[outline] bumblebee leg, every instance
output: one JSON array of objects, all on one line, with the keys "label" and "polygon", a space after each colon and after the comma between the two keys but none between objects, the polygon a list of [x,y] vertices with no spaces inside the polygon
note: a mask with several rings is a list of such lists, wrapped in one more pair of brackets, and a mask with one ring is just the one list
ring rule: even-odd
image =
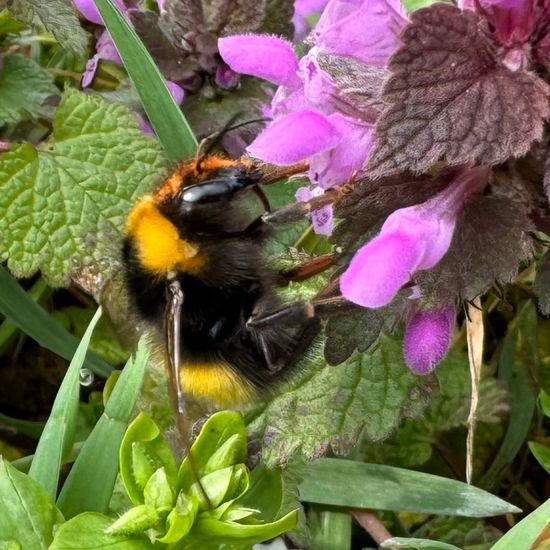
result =
[{"label": "bumblebee leg", "polygon": [[272,212],[264,214],[262,218],[265,223],[271,225],[285,224],[299,221],[310,214],[311,212],[329,204],[336,202],[344,193],[344,188],[336,188],[327,190],[327,192],[306,202],[298,202],[278,209]]},{"label": "bumblebee leg", "polygon": [[255,316],[254,314],[247,320],[246,325],[249,329],[260,330],[269,327],[275,322],[279,322],[283,321],[287,326],[292,326],[297,325],[302,322],[315,316],[314,307],[310,302],[304,301],[296,301],[285,306],[278,310]]},{"label": "bumblebee leg", "polygon": [[288,284],[290,281],[297,282],[303,281],[321,273],[334,265],[334,254],[330,253],[315,257],[314,257],[293,268],[279,272],[279,274],[282,284]]},{"label": "bumblebee leg", "polygon": [[289,304],[280,309],[262,314],[257,316],[253,315],[247,320],[246,324],[250,329],[259,330],[269,327],[275,322],[279,323],[283,322],[288,326],[296,325],[300,322],[316,317],[324,318],[336,313],[340,313],[358,307],[341,296],[334,297],[310,301],[297,301]]}]

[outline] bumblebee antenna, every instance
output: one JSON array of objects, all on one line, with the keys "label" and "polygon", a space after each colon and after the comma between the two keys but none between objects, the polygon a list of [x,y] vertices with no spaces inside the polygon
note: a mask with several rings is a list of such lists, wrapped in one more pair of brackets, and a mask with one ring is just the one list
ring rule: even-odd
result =
[{"label": "bumblebee antenna", "polygon": [[176,414],[176,425],[187,452],[189,466],[203,496],[211,509],[211,502],[200,480],[189,443],[190,431],[188,426],[186,404],[179,374],[179,366],[181,362],[180,330],[181,326],[181,313],[184,297],[180,282],[177,278],[175,273],[170,273],[168,277],[167,294],[167,303],[165,315],[166,329],[166,340],[168,353],[169,389]]},{"label": "bumblebee antenna", "polygon": [[235,124],[238,118],[242,116],[243,112],[237,112],[229,118],[229,119],[220,130],[208,136],[201,141],[197,149],[195,157],[195,164],[196,170],[200,172],[200,165],[204,159],[221,140],[226,133],[248,125],[257,123],[268,122],[272,120],[269,118],[261,118],[250,120]]}]

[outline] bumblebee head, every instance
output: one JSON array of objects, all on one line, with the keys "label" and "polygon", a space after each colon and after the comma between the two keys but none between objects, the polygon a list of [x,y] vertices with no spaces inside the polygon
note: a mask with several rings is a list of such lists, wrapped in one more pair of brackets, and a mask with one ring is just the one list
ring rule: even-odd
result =
[{"label": "bumblebee head", "polygon": [[209,155],[199,163],[195,161],[179,165],[155,192],[142,198],[134,207],[128,218],[125,232],[127,241],[132,247],[134,256],[145,271],[160,278],[174,272],[182,272],[194,275],[198,274],[206,263],[207,254],[204,249],[210,242],[225,239],[239,232],[246,224],[246,215],[235,199],[245,190],[256,187],[260,178],[252,164],[242,160],[231,160]]},{"label": "bumblebee head", "polygon": [[168,218],[164,214],[153,196],[148,195],[142,198],[133,209],[128,218],[126,226],[126,237],[132,244],[136,256],[143,269],[155,276],[163,277],[174,271],[179,271],[193,274],[200,271],[205,261],[204,255],[200,251],[198,245],[182,237],[176,225]]}]

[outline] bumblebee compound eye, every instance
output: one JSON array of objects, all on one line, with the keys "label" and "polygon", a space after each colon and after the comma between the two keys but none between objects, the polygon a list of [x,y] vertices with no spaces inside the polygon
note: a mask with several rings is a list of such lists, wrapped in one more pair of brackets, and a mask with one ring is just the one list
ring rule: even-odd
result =
[{"label": "bumblebee compound eye", "polygon": [[183,202],[191,204],[204,203],[210,203],[229,198],[239,191],[256,185],[258,182],[257,178],[246,176],[242,176],[235,174],[228,174],[228,175],[192,185],[184,189],[181,196]]}]

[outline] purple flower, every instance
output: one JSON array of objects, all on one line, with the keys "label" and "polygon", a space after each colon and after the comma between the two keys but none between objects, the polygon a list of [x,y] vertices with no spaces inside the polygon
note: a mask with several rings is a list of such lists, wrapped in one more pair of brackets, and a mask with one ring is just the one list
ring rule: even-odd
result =
[{"label": "purple flower", "polygon": [[83,75],[81,84],[84,88],[90,86],[97,70],[98,66],[100,60],[108,60],[121,66],[122,61],[114,44],[107,30],[103,30],[100,35],[96,43],[96,53],[88,61]]},{"label": "purple flower", "polygon": [[[104,25],[103,20],[95,4],[94,0],[74,0],[74,4],[83,16],[89,21],[98,25]],[[122,0],[114,0],[115,5],[121,13],[125,13],[126,9]]]},{"label": "purple flower", "polygon": [[314,30],[315,42],[323,52],[349,56],[371,65],[384,67],[398,44],[398,37],[401,30],[408,21],[405,9],[399,0],[332,0],[327,6]]},{"label": "purple flower", "polygon": [[455,323],[456,313],[454,307],[447,307],[442,309],[428,310],[416,313],[407,324],[403,342],[403,349],[406,362],[411,371],[417,374],[429,374],[446,354],[450,346]]},{"label": "purple flower", "polygon": [[343,296],[352,302],[365,307],[376,308],[389,304],[400,289],[409,282],[416,271],[430,269],[440,261],[450,246],[458,214],[464,202],[485,184],[488,171],[484,168],[474,168],[461,170],[445,189],[422,204],[396,210],[385,221],[379,234],[356,253],[349,266],[340,278],[340,288]]},{"label": "purple flower", "polygon": [[345,182],[364,166],[372,145],[375,115],[361,119],[342,112],[336,99],[337,89],[330,76],[319,66],[319,56],[328,53],[351,57],[363,62],[383,66],[397,44],[398,34],[407,21],[404,10],[398,0],[330,0],[313,33],[315,46],[299,61],[290,44],[282,39],[264,35],[240,35],[219,39],[220,55],[234,71],[263,78],[279,85],[268,110],[273,120],[248,148],[250,154],[267,162],[286,165],[308,158],[310,163],[310,181],[325,189]]},{"label": "purple flower", "polygon": [[307,18],[323,10],[329,0],[296,0],[294,3],[295,12],[292,20],[295,28],[294,40],[299,41],[306,37],[310,30],[310,26]]},{"label": "purple flower", "polygon": [[[81,84],[84,88],[90,86],[97,70],[98,66],[100,60],[106,60],[121,65],[122,61],[114,44],[107,30],[103,29],[100,33],[96,42],[96,52],[88,61],[83,75]],[[76,7],[86,19],[100,26],[104,26],[103,20],[95,4],[94,0],[74,0]],[[125,14],[127,10],[122,0],[115,0],[114,2],[117,8],[121,13]]]},{"label": "purple flower", "polygon": [[290,86],[297,86],[300,82],[297,74],[298,66],[298,59],[290,43],[280,37],[265,35],[250,34],[246,35],[235,35],[219,39],[218,44],[220,54],[225,62],[236,72],[253,75],[279,85]]},{"label": "purple flower", "polygon": [[[311,219],[313,227],[316,233],[321,235],[330,236],[333,230],[333,210],[332,205],[329,204],[312,212]],[[296,193],[296,199],[301,202],[305,202],[324,193],[324,190],[319,187],[315,187],[311,189],[307,187],[300,187]]]},{"label": "purple flower", "polygon": [[504,55],[504,62],[512,71],[529,65],[533,54],[548,65],[548,47],[550,42],[548,28],[550,21],[550,0],[459,0],[459,8],[479,11],[486,18],[491,25],[496,40],[506,48]]}]

